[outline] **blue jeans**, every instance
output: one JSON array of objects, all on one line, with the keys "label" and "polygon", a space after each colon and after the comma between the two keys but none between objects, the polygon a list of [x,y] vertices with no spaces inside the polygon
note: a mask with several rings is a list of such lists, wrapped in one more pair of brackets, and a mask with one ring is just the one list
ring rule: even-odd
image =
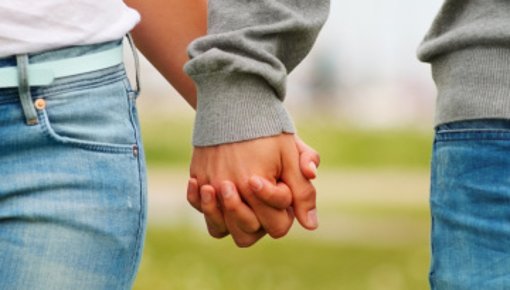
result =
[{"label": "blue jeans", "polygon": [[486,119],[488,120],[461,121],[439,126],[436,131],[432,165],[431,201],[432,223],[432,262],[430,276],[431,289],[436,290],[499,290],[510,289],[510,120]]},{"label": "blue jeans", "polygon": [[[27,125],[17,89],[0,88],[0,289],[18,290],[45,289],[130,289],[139,264],[145,231],[146,217],[146,173],[135,104],[137,93],[131,89],[123,64],[106,69],[58,79],[50,86],[31,88],[32,98],[37,105],[38,125]],[[62,49],[31,55],[30,62],[41,62],[86,54],[104,50],[121,42],[115,42]],[[0,59],[0,67],[15,65],[15,58]]]}]

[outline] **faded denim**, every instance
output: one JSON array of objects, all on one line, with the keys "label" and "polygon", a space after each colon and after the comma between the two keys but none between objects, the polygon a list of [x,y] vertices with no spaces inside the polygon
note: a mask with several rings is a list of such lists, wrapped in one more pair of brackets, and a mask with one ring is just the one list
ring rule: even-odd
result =
[{"label": "faded denim", "polygon": [[436,290],[499,290],[510,289],[510,120],[489,119],[457,122],[439,126],[435,137],[432,167],[431,200],[432,224],[432,262],[430,276],[431,289]]},{"label": "faded denim", "polygon": [[[131,88],[122,64],[107,69],[59,79],[49,86],[30,89],[33,100],[44,99],[46,107],[37,109],[38,124],[30,126],[26,124],[17,88],[0,90],[0,290],[63,289],[131,289],[140,260],[146,225],[146,171],[135,104],[137,94]],[[103,44],[62,49],[30,56],[30,62],[36,62],[71,57],[103,50],[121,43],[117,41]],[[0,67],[16,65],[16,58],[0,58]]]}]

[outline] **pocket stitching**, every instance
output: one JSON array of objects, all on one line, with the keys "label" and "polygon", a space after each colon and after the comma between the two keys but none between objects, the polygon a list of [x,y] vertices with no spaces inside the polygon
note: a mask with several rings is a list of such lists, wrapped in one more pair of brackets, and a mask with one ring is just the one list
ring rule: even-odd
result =
[{"label": "pocket stitching", "polygon": [[107,143],[96,142],[80,140],[75,138],[61,136],[52,129],[47,113],[45,109],[38,111],[39,120],[41,125],[42,130],[48,138],[60,144],[66,144],[93,151],[108,153],[116,153],[123,154],[132,153],[132,145],[111,144]]}]

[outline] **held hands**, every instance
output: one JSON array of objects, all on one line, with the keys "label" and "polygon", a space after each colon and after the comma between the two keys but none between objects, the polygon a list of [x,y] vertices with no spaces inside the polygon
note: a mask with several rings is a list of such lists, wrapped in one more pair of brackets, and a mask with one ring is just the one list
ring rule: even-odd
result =
[{"label": "held hands", "polygon": [[312,230],[318,227],[316,211],[315,189],[309,180],[315,178],[320,156],[296,136],[289,134],[282,134],[277,136],[236,143],[194,149],[190,172],[191,176],[188,186],[188,200],[192,206],[204,214],[209,232],[214,237],[220,238],[230,234],[238,246],[245,247],[252,245],[267,233],[274,238],[282,237],[287,233],[296,217],[303,227]]}]

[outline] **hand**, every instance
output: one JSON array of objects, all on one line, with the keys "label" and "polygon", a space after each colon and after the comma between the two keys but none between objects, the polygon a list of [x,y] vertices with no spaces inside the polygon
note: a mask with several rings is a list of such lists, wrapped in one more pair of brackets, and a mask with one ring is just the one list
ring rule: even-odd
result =
[{"label": "hand", "polygon": [[[266,231],[254,230],[260,226],[255,219],[253,210],[246,205],[241,199],[233,183],[226,183],[220,187],[220,193],[224,194],[229,192],[232,194],[227,194],[228,198],[221,198],[223,212],[219,207],[216,190],[212,187],[207,185],[202,186],[202,199],[199,195],[199,189],[198,182],[192,178],[188,186],[188,200],[193,207],[204,213],[210,234],[215,237],[222,237],[231,233],[236,243],[248,246],[254,243],[264,235]],[[293,216],[288,205],[290,194],[284,183],[277,185],[257,176],[253,176],[248,182],[255,197],[263,202],[263,206],[272,205],[274,208],[287,210],[287,217],[291,222]],[[306,178],[311,179],[316,178],[316,169],[320,161],[319,155],[296,136],[295,137],[295,144],[299,157],[299,165],[301,172]],[[270,235],[274,237],[279,237],[284,235],[289,229],[292,222],[285,224],[285,219],[283,225],[280,225],[280,231],[273,231],[269,228]],[[294,202],[295,208],[305,208],[306,203]],[[313,205],[315,207],[315,192],[312,186]],[[265,218],[271,220],[271,215],[267,217],[262,216],[261,221]],[[232,226],[232,221],[235,221],[236,228]],[[293,161],[297,161],[297,154]],[[270,210],[265,212],[271,214]],[[286,164],[290,163],[286,160]],[[274,228],[278,229],[278,225]]]},{"label": "hand", "polygon": [[[247,204],[243,202],[234,184],[228,181],[224,181],[221,188],[221,192],[217,194],[215,189],[209,185],[204,185],[199,189],[196,179],[191,178],[188,185],[188,199],[193,206],[199,211],[204,213],[205,218],[208,230],[211,236],[218,238],[222,238],[230,233],[238,247],[247,247],[252,245],[266,234],[254,212]],[[284,226],[284,232],[272,232],[271,235],[275,238],[285,235],[292,224],[294,217],[292,211],[289,207],[287,212],[290,223],[288,226]],[[274,187],[272,184],[268,189]]]}]

